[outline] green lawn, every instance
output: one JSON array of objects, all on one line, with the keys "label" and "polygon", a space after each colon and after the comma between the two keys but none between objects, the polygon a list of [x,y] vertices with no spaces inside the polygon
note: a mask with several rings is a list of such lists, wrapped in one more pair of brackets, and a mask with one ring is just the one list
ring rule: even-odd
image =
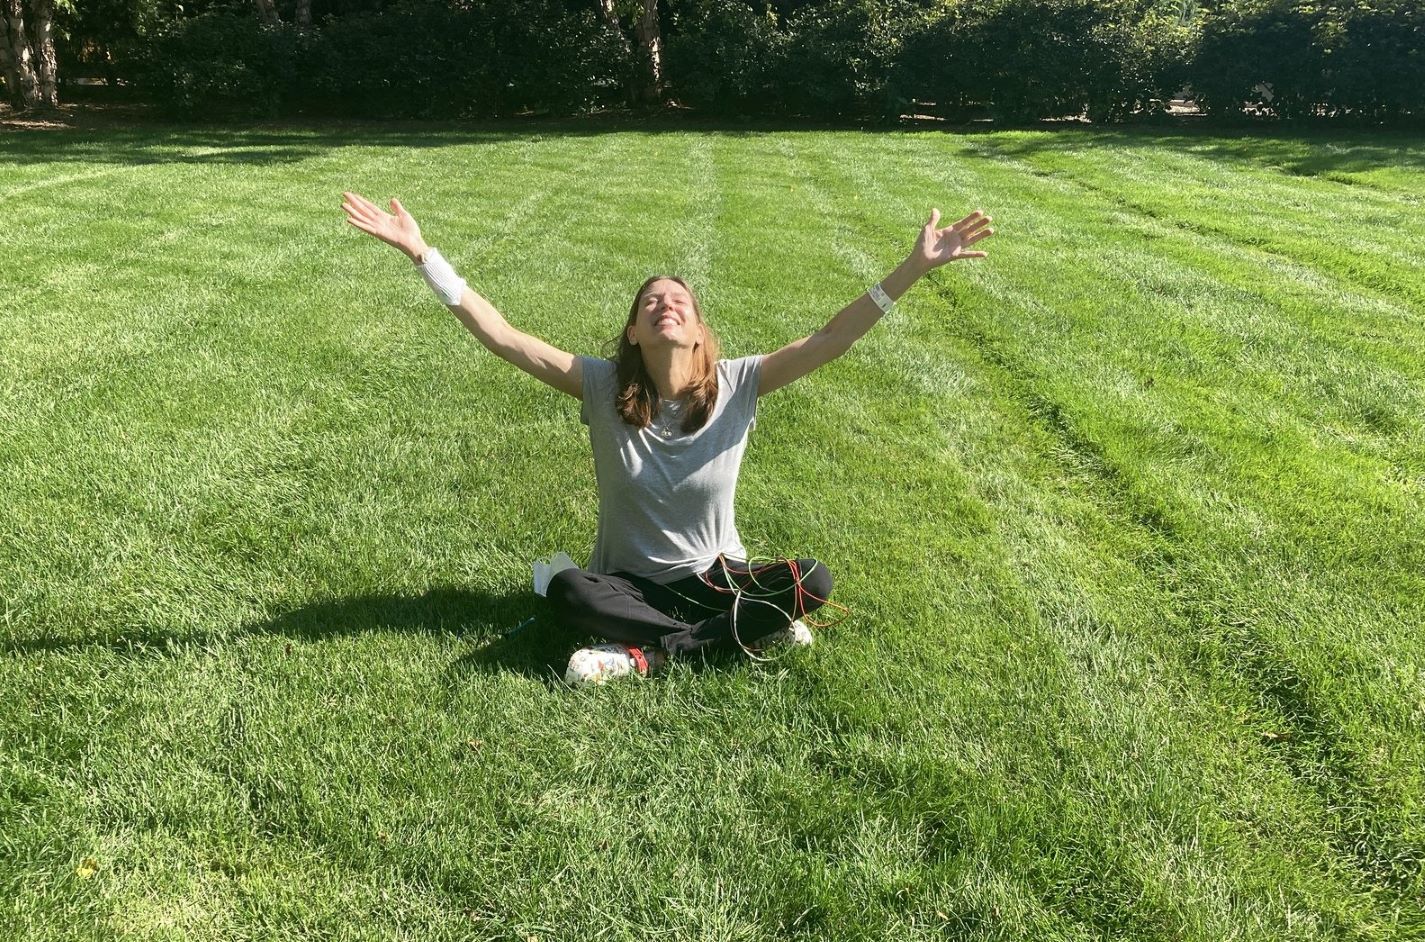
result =
[{"label": "green lawn", "polygon": [[[1425,924],[1425,139],[1361,133],[1254,139],[1179,132],[705,132],[532,125],[495,129],[11,131],[0,138],[0,703],[0,939],[830,939],[1422,939]],[[729,356],[764,352],[815,328],[899,261],[930,206],[995,216],[989,260],[941,269],[843,360],[763,401],[739,496],[742,531],[757,553],[819,555],[852,615],[775,663],[677,664],[665,678],[578,692],[556,680],[575,644],[529,591],[530,560],[559,549],[586,555],[596,523],[593,468],[576,405],[483,352],[396,254],[341,223],[341,189],[401,199],[457,268],[518,325],[578,353],[602,351],[645,275],[670,270],[691,279]]]}]

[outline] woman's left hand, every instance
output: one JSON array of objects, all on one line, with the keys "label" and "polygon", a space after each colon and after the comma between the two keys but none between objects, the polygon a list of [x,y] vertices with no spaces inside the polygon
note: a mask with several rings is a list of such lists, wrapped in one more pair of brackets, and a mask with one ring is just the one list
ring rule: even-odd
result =
[{"label": "woman's left hand", "polygon": [[966,216],[949,227],[939,229],[940,215],[939,209],[932,209],[930,219],[921,231],[910,257],[911,262],[926,272],[952,261],[961,259],[986,257],[986,251],[968,251],[969,247],[993,234],[993,230],[989,228],[990,217],[978,210]]}]

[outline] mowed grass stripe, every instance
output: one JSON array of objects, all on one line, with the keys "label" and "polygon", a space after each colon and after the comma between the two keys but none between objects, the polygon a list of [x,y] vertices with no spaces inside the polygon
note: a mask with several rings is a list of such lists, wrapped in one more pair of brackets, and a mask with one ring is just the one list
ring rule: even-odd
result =
[{"label": "mowed grass stripe", "polygon": [[[1123,704],[1127,707],[1127,726],[1134,727],[1132,719],[1143,706],[1142,695],[1164,680],[1169,682],[1170,696],[1180,696],[1179,679],[1170,675],[1165,678],[1153,677],[1159,667],[1156,654],[1133,653],[1134,643],[1112,630],[1111,624],[1135,622],[1134,613],[1112,610],[1121,607],[1110,602],[1107,612],[1094,612],[1097,606],[1081,596],[1082,589],[1066,587],[1067,591],[1043,584],[1043,574],[1085,571],[1086,567],[1084,558],[1057,558],[1051,552],[1047,559],[1039,558],[1014,567],[1032,583],[1024,588],[1025,595],[1039,611],[1046,613],[1042,626],[1073,660],[1076,670],[1090,669],[1090,675],[1079,679],[1088,683],[1085,693],[1099,708],[1085,712],[1098,717],[1104,713],[1103,702],[1113,703],[1117,698],[1098,688],[1104,679],[1093,675],[1104,666],[1111,667],[1109,690],[1122,683],[1135,694]],[[1016,536],[1016,552],[1041,557],[1045,555],[1040,545],[1058,546],[1067,541],[1048,537],[1043,520],[1036,520],[1028,540]],[[1175,775],[1169,772],[1169,780],[1182,780],[1186,795],[1201,794],[1194,772],[1198,765],[1209,760],[1209,756],[1187,756]],[[1160,592],[1149,584],[1140,587],[1144,597],[1135,599],[1134,607],[1152,607],[1152,598]],[[1192,741],[1180,727],[1173,736],[1163,735],[1162,741]],[[1157,757],[1145,764],[1155,768],[1171,768],[1173,764]],[[877,199],[871,205],[883,208],[900,209],[893,201]],[[1171,610],[1171,605],[1159,598],[1158,617]],[[869,192],[869,181],[857,180],[854,187],[860,192]],[[1158,707],[1174,714],[1171,700],[1165,696]],[[1243,739],[1240,728],[1221,731],[1232,738]],[[1039,480],[1032,489],[1024,488],[1025,493],[1039,493],[1046,484]],[[1226,876],[1242,866],[1237,863],[1224,865]],[[1138,664],[1137,670],[1124,675],[1125,664]],[[1160,846],[1162,841],[1147,841],[1134,846]],[[1201,879],[1201,874],[1190,871],[1189,881]],[[837,166],[852,167],[856,164],[840,161]],[[1161,820],[1159,815],[1149,815],[1148,821]],[[997,516],[1015,516],[1012,508],[1004,508],[1011,512]],[[1262,886],[1273,877],[1263,874]],[[1149,723],[1162,723],[1166,718],[1158,717]],[[819,175],[828,176],[827,168],[822,167]],[[1073,539],[1067,545],[1077,545],[1081,540]],[[1144,740],[1152,742],[1158,737],[1146,736]],[[1179,724],[1166,717],[1170,726]],[[1195,842],[1196,834],[1187,836]],[[1308,822],[1310,828],[1317,822]]]},{"label": "mowed grass stripe", "polygon": [[[1128,345],[1135,335],[1145,333],[1141,331],[1130,331],[1115,327],[1123,321],[1108,318],[1091,319],[1079,319],[1089,331],[1106,333],[1112,339],[1113,343],[1103,343],[1093,348],[1095,355],[1104,354],[1120,357],[1126,361],[1131,361],[1132,357],[1116,353],[1117,350],[1125,348],[1132,350]],[[1158,387],[1152,386],[1154,393],[1148,392],[1142,379],[1129,374],[1129,378],[1137,381],[1126,384],[1135,396],[1151,400]],[[1070,312],[1074,309],[1069,305],[1056,305],[1054,309],[1041,304],[1035,306],[1036,313],[1043,313],[1054,318],[1056,310]],[[1183,393],[1190,394],[1195,386],[1201,388],[1201,383],[1184,384]],[[1108,278],[1114,277],[1111,271],[1105,268],[1096,270],[1096,274]],[[1171,313],[1174,309],[1173,305],[1164,303],[1161,307],[1163,314]],[[1108,301],[1116,300],[1111,292],[1098,295]],[[1131,297],[1131,285],[1124,285],[1122,293]],[[1110,389],[1119,389],[1118,384],[1111,382],[1103,385]],[[1224,393],[1213,389],[1213,398],[1220,398]],[[1409,436],[1402,436],[1401,444],[1409,445]],[[1214,419],[1230,418],[1230,416],[1213,416]],[[1305,431],[1310,428],[1305,422],[1301,425]],[[1162,374],[1156,369],[1150,377]],[[1059,314],[1059,323],[1067,323],[1062,320],[1063,315]],[[1275,402],[1271,402],[1272,407],[1279,404]],[[1069,347],[1069,352],[1073,353],[1073,347]],[[1141,263],[1133,267],[1143,267]],[[1140,353],[1139,360],[1144,359]],[[1044,197],[1039,197],[1041,203]],[[1121,282],[1127,278],[1120,278]]]},{"label": "mowed grass stripe", "polygon": [[[1138,219],[1129,221],[1129,225],[1158,232],[1163,253],[1174,253],[1200,270],[1252,293],[1260,292],[1264,282],[1272,287],[1273,307],[1291,313],[1290,334],[1284,331],[1266,341],[1269,346],[1279,346],[1296,338],[1292,335],[1305,328],[1315,335],[1329,337],[1336,348],[1334,362],[1342,360],[1341,354],[1366,353],[1369,362],[1388,367],[1390,377],[1403,373],[1412,379],[1404,392],[1411,393],[1417,385],[1421,351],[1418,337],[1419,309],[1407,301],[1387,300],[1390,296],[1317,274],[1324,266],[1311,267],[1273,250],[1244,245],[1221,245],[1221,236],[1205,235],[1199,240],[1180,232],[1164,231],[1164,221],[1156,211],[1145,214],[1133,206]],[[1368,374],[1343,385],[1375,392],[1381,384]],[[1097,192],[1121,205],[1126,197],[1101,189]],[[1198,240],[1208,252],[1197,252],[1190,246]],[[1348,239],[1340,231],[1333,231],[1337,239]],[[1084,186],[1082,178],[1075,178],[1075,185]],[[1183,288],[1191,283],[1174,279]],[[1173,290],[1157,286],[1159,292]]]},{"label": "mowed grass stripe", "polygon": [[[1143,156],[1131,149],[1118,150],[1111,165],[1057,147],[1052,153],[1031,152],[1023,159],[1041,171],[1063,173],[1074,185],[1095,190],[1138,213],[1172,220],[1174,225],[1226,241],[1235,248],[1249,248],[1306,263],[1323,276],[1380,298],[1403,299],[1418,308],[1425,296],[1420,291],[1422,258],[1412,240],[1418,240],[1421,225],[1410,207],[1394,207],[1383,219],[1379,210],[1367,213],[1346,186],[1334,194],[1316,193],[1310,202],[1301,194],[1254,187],[1240,175],[1222,173],[1200,162],[1195,167],[1183,168],[1180,157]],[[1146,164],[1156,185],[1125,188],[1122,184],[1134,181],[1134,164]],[[1260,225],[1269,214],[1271,226]]]},{"label": "mowed grass stripe", "polygon": [[[573,642],[542,621],[505,641],[499,634],[532,610],[523,590],[528,556],[592,534],[592,475],[573,404],[484,355],[395,260],[369,245],[373,303],[358,310],[301,299],[280,360],[251,355],[278,403],[302,395],[278,478],[298,485],[292,500],[266,508],[266,493],[219,509],[253,534],[249,558],[229,547],[234,588],[263,600],[249,621],[213,609],[176,637],[136,621],[129,642],[45,645],[40,612],[8,607],[11,628],[32,644],[7,648],[0,681],[24,707],[0,720],[23,779],[4,795],[13,925],[26,937],[73,936],[85,924],[138,935],[418,934],[433,938],[553,936],[753,938],[780,931],[816,938],[1086,938],[1123,932],[1147,938],[1409,937],[1401,897],[1365,883],[1328,843],[1332,820],[1252,736],[1275,718],[1252,715],[1240,733],[1223,720],[1241,700],[1201,683],[1154,623],[1181,600],[1135,566],[1163,551],[1160,534],[1121,514],[1095,460],[1061,438],[1093,412],[1081,396],[1110,344],[1059,361],[1024,358],[1013,333],[994,337],[1001,355],[986,361],[983,336],[943,331],[955,316],[991,320],[1016,283],[1040,317],[1060,302],[1039,277],[1038,257],[1005,240],[947,296],[924,284],[903,310],[932,316],[889,323],[841,362],[764,402],[742,494],[741,517],[758,542],[827,555],[857,613],[815,648],[769,666],[677,667],[665,680],[570,696],[551,692],[547,669]],[[706,252],[716,320],[732,355],[762,351],[817,326],[860,290],[872,262],[894,263],[916,224],[855,206],[866,177],[898,181],[881,195],[912,217],[939,175],[912,173],[859,135],[732,136],[699,142],[696,135],[623,135],[598,161],[631,174],[556,173],[607,138],[534,149],[529,186],[553,189],[492,260],[460,268],[521,322],[576,349],[609,336],[648,267],[689,267],[687,220],[711,220]],[[431,174],[464,151],[410,153],[411,174],[440,181],[434,202],[459,206],[462,176]],[[489,222],[453,212],[432,228],[442,249]],[[320,256],[350,293],[354,255],[324,237]],[[307,520],[279,570],[269,536]],[[829,265],[828,232],[855,250],[856,263]],[[525,192],[512,172],[494,202],[514,205]],[[1034,237],[1076,218],[1055,203]],[[1047,423],[1025,394],[1037,391],[1064,419]],[[302,349],[302,324],[336,315],[312,343]],[[86,852],[103,866],[90,882],[72,876]],[[295,279],[258,292],[269,301],[295,297]],[[280,175],[267,178],[273,208],[283,201]],[[822,151],[860,160],[840,173]],[[706,200],[709,165],[722,196]]]},{"label": "mowed grass stripe", "polygon": [[[158,570],[136,576],[88,552],[115,527],[132,532],[126,521],[139,524],[140,547],[158,548],[144,533],[160,522],[156,539],[198,549],[230,527],[215,508],[239,509],[258,494],[271,493],[270,511],[307,511],[319,531],[325,502],[337,517],[361,516],[362,494],[349,491],[350,483],[372,480],[364,467],[327,467],[310,457],[325,433],[305,417],[329,416],[319,424],[385,416],[383,400],[409,398],[388,414],[406,414],[422,393],[406,394],[399,371],[374,372],[369,365],[374,355],[387,360],[421,334],[420,323],[438,324],[437,339],[420,344],[401,360],[429,362],[420,348],[455,350],[464,364],[473,353],[438,304],[430,303],[415,275],[387,248],[366,277],[397,289],[435,316],[402,324],[378,302],[364,307],[346,298],[359,234],[340,228],[335,191],[318,190],[300,209],[330,241],[311,250],[324,259],[330,286],[323,290],[304,283],[298,295],[271,284],[250,283],[233,295],[211,293],[209,308],[184,307],[185,296],[167,298],[160,345],[141,351],[95,349],[100,364],[65,369],[65,381],[91,376],[100,384],[79,400],[49,392],[33,395],[35,403],[60,405],[67,421],[43,415],[33,438],[16,441],[16,453],[47,454],[50,460],[41,469],[22,464],[15,485],[65,502],[43,513],[87,522],[68,542],[77,572],[52,587],[61,610],[91,598],[122,606],[124,594],[110,580],[139,583],[150,596],[120,622],[149,622],[150,632],[182,631],[181,622],[166,630],[143,610],[155,589],[182,573],[222,573],[206,553],[157,556]],[[250,247],[242,266],[270,274],[297,250],[266,237],[241,238],[233,232],[233,245]],[[225,198],[233,204],[246,203],[266,184],[239,180]],[[104,613],[79,609],[67,620],[103,632]],[[198,593],[178,582],[175,598],[227,595],[222,584]],[[264,562],[260,552],[251,560],[259,566],[289,563],[291,545]],[[158,435],[114,437],[115,422],[130,431],[146,425]],[[405,159],[394,151],[379,161],[357,155],[365,169]],[[321,492],[296,495],[324,478],[332,489],[330,502]],[[134,485],[150,492],[156,504],[134,503]],[[251,541],[241,536],[236,546],[219,539],[216,551],[226,554]],[[66,565],[51,555],[52,575],[65,574]],[[20,600],[35,581],[26,577],[16,589]],[[234,467],[228,455],[242,455],[248,468]],[[349,565],[335,558],[331,571],[349,572]],[[170,509],[145,521],[142,515],[161,506]]]},{"label": "mowed grass stripe", "polygon": [[[989,549],[988,544],[982,544],[982,553]],[[933,495],[926,495],[926,499],[929,503],[933,499]],[[933,630],[932,626],[922,626],[928,630]],[[825,226],[821,228],[829,228]],[[937,637],[932,634],[932,637]],[[861,192],[865,192],[863,189]]]},{"label": "mowed grass stripe", "polygon": [[[851,494],[875,485],[884,514],[876,527],[850,533],[861,551],[848,561],[851,593],[839,596],[856,606],[859,615],[836,631],[857,640],[857,646],[829,652],[839,662],[833,675],[844,680],[805,698],[813,717],[832,725],[858,754],[869,747],[873,754],[848,766],[843,747],[817,757],[811,771],[819,783],[812,794],[778,793],[764,826],[785,830],[794,841],[831,849],[840,844],[835,821],[869,817],[890,833],[911,835],[919,853],[937,862],[938,877],[969,886],[984,897],[984,913],[953,907],[942,928],[979,924],[991,909],[1005,909],[1013,926],[1060,931],[1071,925],[1041,903],[1007,865],[1004,873],[974,873],[943,833],[927,832],[917,813],[906,814],[904,787],[868,788],[867,774],[876,775],[882,749],[900,757],[907,748],[905,721],[920,733],[943,729],[946,714],[931,706],[956,687],[954,662],[910,654],[907,646],[933,645],[939,655],[953,638],[958,618],[944,618],[958,608],[938,577],[929,580],[916,600],[888,599],[895,587],[865,583],[865,559],[879,559],[884,567],[941,567],[952,561],[932,528],[963,525],[925,511],[943,498],[954,499],[955,482],[919,460],[882,468],[880,475],[851,486]],[[838,388],[834,378],[821,373],[810,383],[816,408],[782,413],[796,422],[795,448],[802,453],[828,451],[855,467],[857,451],[873,447],[870,441],[913,441],[931,412],[904,397],[888,401],[885,392]],[[824,248],[847,244],[831,209],[831,199],[799,168],[800,150],[778,141],[779,161],[758,155],[759,180],[790,180],[780,194],[785,210],[774,198],[780,183],[758,200],[769,219],[797,219],[786,238],[804,239]],[[821,294],[828,309],[815,316],[819,320],[863,289],[868,259],[844,248],[835,267],[819,266],[814,275],[798,281],[798,299],[811,309]],[[935,883],[912,878],[899,892],[908,907],[919,911],[936,896]],[[901,366],[884,372],[894,386],[917,380],[913,371]],[[883,617],[885,608],[908,607],[910,616],[894,620]],[[915,702],[912,716],[894,717],[895,703]],[[769,418],[758,432],[783,442]],[[795,389],[769,399],[764,416]],[[932,749],[947,748],[934,733]],[[795,800],[794,812],[786,815],[787,802]],[[867,431],[848,436],[860,425]]]},{"label": "mowed grass stripe", "polygon": [[[1411,395],[1419,361],[1410,351],[1419,346],[1418,330],[1408,308],[1394,301],[1378,302],[1360,295],[1344,295],[1298,265],[1263,257],[1249,249],[1244,254],[1214,238],[1183,232],[1154,218],[1140,218],[1136,223],[1109,215],[1107,232],[1096,230],[1094,235],[1111,252],[1124,222],[1154,238],[1158,256],[1176,257],[1182,263],[1163,270],[1161,257],[1156,267],[1123,266],[1123,276],[1136,276],[1151,293],[1146,299],[1150,306],[1169,299],[1178,305],[1166,305],[1167,311],[1179,310],[1213,320],[1218,345],[1199,351],[1200,369],[1220,365],[1213,354],[1236,352],[1252,367],[1239,381],[1320,362],[1342,363],[1341,347],[1346,346],[1358,361],[1366,353],[1376,373],[1382,366],[1406,395]],[[1056,177],[1042,179],[1041,184],[1064,196],[1063,203],[1072,207],[1085,200],[1117,206],[1116,199],[1085,191],[1076,180]],[[1292,356],[1298,345],[1321,335],[1328,343],[1310,358]],[[1377,308],[1385,314],[1385,321],[1374,330],[1364,315]],[[1367,374],[1341,386],[1375,388]],[[1287,374],[1283,380],[1321,384],[1311,373],[1302,379]],[[1230,319],[1222,319],[1221,311],[1239,308]],[[1231,305],[1233,295],[1253,303]],[[1220,296],[1227,304],[1201,303]],[[1161,357],[1170,351],[1153,351]]]},{"label": "mowed grass stripe", "polygon": [[[1309,636],[1315,639],[1315,644],[1301,645],[1301,625],[1289,608],[1284,614],[1292,631],[1276,638],[1274,644],[1287,644],[1286,650],[1297,652],[1284,661],[1269,650],[1258,652],[1255,657],[1244,657],[1245,652],[1239,648],[1231,662],[1235,664],[1246,664],[1261,672],[1268,683],[1281,683],[1284,670],[1291,679],[1299,668],[1315,677],[1314,685],[1334,690],[1333,677],[1349,677],[1354,683],[1368,677],[1364,683],[1353,684],[1352,690],[1364,689],[1373,705],[1357,746],[1346,746],[1346,755],[1337,754],[1332,733],[1361,726],[1361,702],[1342,703],[1333,708],[1330,702],[1318,703],[1314,697],[1290,699],[1280,703],[1288,718],[1301,727],[1301,738],[1308,741],[1306,752],[1309,757],[1319,748],[1326,752],[1310,761],[1303,773],[1310,778],[1322,761],[1344,778],[1344,786],[1388,819],[1398,820],[1380,826],[1364,825],[1373,840],[1384,841],[1385,847],[1366,852],[1376,872],[1396,875],[1391,879],[1411,881],[1418,872],[1413,863],[1416,838],[1411,837],[1407,822],[1397,818],[1398,801],[1415,788],[1414,764],[1409,758],[1397,767],[1405,776],[1392,791],[1397,797],[1381,801],[1372,795],[1379,787],[1378,762],[1367,758],[1371,743],[1384,733],[1409,751],[1412,741],[1407,731],[1412,699],[1406,675],[1384,675],[1368,666],[1378,658],[1389,664],[1397,657],[1418,660],[1418,646],[1408,633],[1389,626],[1403,624],[1393,618],[1393,609],[1381,605],[1368,597],[1359,600],[1371,614],[1362,622],[1348,608],[1346,616],[1332,617],[1331,605],[1339,606],[1344,598],[1360,597],[1352,577],[1332,586],[1332,592],[1318,595],[1321,604],[1311,604],[1316,600],[1308,598],[1298,611],[1311,613],[1311,620],[1323,618],[1336,625],[1334,630],[1314,626]],[[1213,623],[1224,617],[1237,625],[1228,625],[1224,634],[1236,634],[1231,628],[1257,622],[1256,617],[1245,623],[1236,615],[1221,616],[1216,611],[1250,612],[1255,606],[1239,596],[1215,611],[1211,608],[1198,614]],[[1234,566],[1219,564],[1207,567],[1207,576],[1197,589],[1208,600],[1216,593],[1210,587],[1223,586],[1223,569],[1234,572]],[[1092,414],[1093,410],[1076,409],[1070,413],[1056,414],[1056,423],[1071,421],[1081,414]],[[1333,576],[1329,565],[1337,560],[1329,556],[1315,576]],[[1091,431],[1087,438],[1078,440],[1080,445],[1100,450]],[[1350,525],[1358,508],[1343,509],[1343,525]],[[1045,358],[1038,353],[1029,355],[1030,362],[1043,363]],[[1393,825],[1397,822],[1408,826],[1402,836]],[[1267,694],[1269,701],[1282,697],[1282,690]],[[1385,651],[1379,650],[1380,641],[1393,642]],[[1332,723],[1330,734],[1320,725],[1323,721]],[[1324,709],[1331,720],[1313,714]],[[1098,395],[1096,409],[1102,410],[1102,397]],[[1369,775],[1363,772],[1367,761],[1372,771]],[[1340,639],[1342,634],[1352,638],[1349,644]],[[1302,680],[1294,679],[1286,682],[1297,685]],[[1229,577],[1225,584],[1230,586],[1233,580]],[[1347,734],[1347,742],[1355,736]],[[1078,429],[1069,434],[1079,435]]]}]

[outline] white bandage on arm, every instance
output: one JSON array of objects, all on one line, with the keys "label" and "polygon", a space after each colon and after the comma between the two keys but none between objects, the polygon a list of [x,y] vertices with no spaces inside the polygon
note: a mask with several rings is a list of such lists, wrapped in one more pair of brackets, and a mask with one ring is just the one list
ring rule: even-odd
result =
[{"label": "white bandage on arm", "polygon": [[884,290],[879,282],[868,289],[867,293],[875,304],[879,307],[883,314],[890,314],[894,307],[894,302]]},{"label": "white bandage on arm", "polygon": [[438,297],[448,306],[458,305],[467,286],[466,282],[458,276],[453,268],[435,248],[426,250],[423,261],[416,266],[426,282]]}]

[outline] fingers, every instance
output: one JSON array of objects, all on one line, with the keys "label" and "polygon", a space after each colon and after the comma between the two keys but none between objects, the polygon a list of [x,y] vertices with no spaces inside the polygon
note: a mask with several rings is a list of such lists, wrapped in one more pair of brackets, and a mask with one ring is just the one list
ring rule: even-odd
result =
[{"label": "fingers", "polygon": [[345,200],[355,206],[369,213],[380,213],[379,208],[369,200],[359,194],[350,191],[346,191],[342,193]]},{"label": "fingers", "polygon": [[941,216],[940,211],[936,208],[932,208],[928,226],[933,230],[938,227]]},{"label": "fingers", "polygon": [[[350,215],[367,221],[373,225],[378,225],[391,219],[391,215],[369,200],[357,193],[347,191],[342,194],[344,198],[343,207]],[[393,199],[392,203],[393,207],[399,207],[399,202]],[[402,208],[400,212],[405,213]]]},{"label": "fingers", "polygon": [[343,194],[342,208],[346,215],[346,222],[358,229],[375,237],[384,239],[390,216],[382,211],[368,200],[358,194],[348,191]]},{"label": "fingers", "polygon": [[379,222],[384,213],[368,201],[354,193],[346,193],[342,207],[347,213],[349,217],[360,219],[373,223]]},{"label": "fingers", "polygon": [[991,219],[981,210],[977,210],[967,215],[950,227],[953,231],[962,232],[967,229],[974,228],[981,224],[988,223]]},{"label": "fingers", "polygon": [[958,235],[962,245],[968,245],[993,234],[993,230],[988,228],[993,218],[977,210],[959,221],[945,231],[954,233]]},{"label": "fingers", "polygon": [[378,227],[371,222],[361,217],[348,212],[346,222],[362,231],[375,236],[380,236],[380,231]]},{"label": "fingers", "polygon": [[342,208],[346,214],[348,222],[365,221],[366,217],[364,213],[356,206],[349,202],[343,202]]}]

